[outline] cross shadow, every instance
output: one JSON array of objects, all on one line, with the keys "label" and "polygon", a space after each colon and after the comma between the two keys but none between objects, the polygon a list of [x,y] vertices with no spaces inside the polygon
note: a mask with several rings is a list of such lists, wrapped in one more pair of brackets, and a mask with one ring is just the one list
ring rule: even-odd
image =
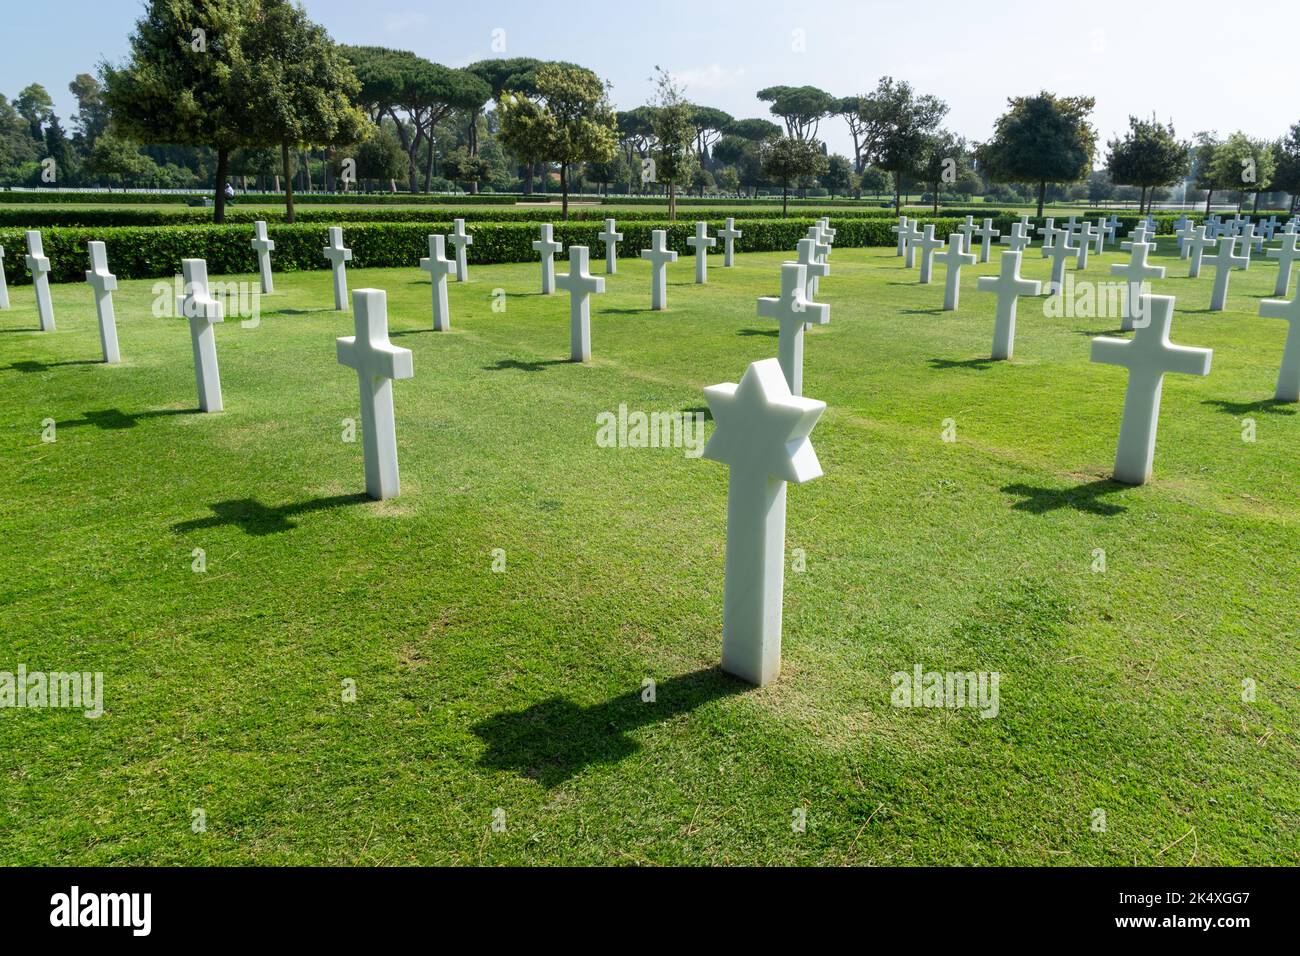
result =
[{"label": "cross shadow", "polygon": [[185,534],[198,530],[226,525],[238,525],[247,535],[258,536],[285,532],[297,526],[290,518],[298,515],[369,501],[368,497],[364,492],[319,498],[280,507],[269,507],[252,498],[235,499],[214,503],[210,507],[214,513],[211,517],[180,522],[172,526],[176,534]]},{"label": "cross shadow", "polygon": [[1024,511],[1034,514],[1041,514],[1067,507],[1083,512],[1108,517],[1114,516],[1128,510],[1123,506],[1099,500],[1103,496],[1125,490],[1129,487],[1111,479],[1099,479],[1085,484],[1063,489],[1034,487],[1023,484],[1011,484],[1001,489],[1004,493],[1018,495],[1025,499],[1011,506],[1016,510]]},{"label": "cross shadow", "polygon": [[166,409],[128,413],[116,408],[82,412],[82,418],[55,423],[58,428],[76,427],[86,425],[92,425],[104,430],[116,430],[135,427],[140,421],[154,418],[180,415],[197,414],[197,409]]},{"label": "cross shadow", "polygon": [[5,369],[25,373],[37,373],[47,371],[58,367],[88,365],[100,365],[106,363],[95,360],[73,360],[58,362],[41,362],[33,360],[22,360],[9,365]]},{"label": "cross shadow", "polygon": [[648,308],[608,308],[599,310],[601,314],[634,315],[649,315],[656,311],[663,312],[668,310],[654,310]]},{"label": "cross shadow", "polygon": [[780,333],[780,329],[766,329],[749,328],[738,330],[737,335],[749,337],[755,336],[761,336],[779,338]]},{"label": "cross shadow", "polygon": [[1085,330],[1079,329],[1073,330],[1077,334],[1090,337],[1101,336],[1111,336],[1125,334],[1125,330],[1118,328],[1113,329],[1091,330]]},{"label": "cross shadow", "polygon": [[1283,401],[1276,399],[1267,399],[1250,402],[1235,402],[1224,400],[1206,400],[1201,403],[1217,408],[1234,416],[1239,416],[1254,412],[1266,412],[1274,414],[1296,415],[1297,403]]},{"label": "cross shadow", "polygon": [[550,787],[559,785],[591,764],[614,764],[636,752],[640,745],[627,734],[635,729],[684,714],[713,701],[748,691],[750,686],[715,666],[672,678],[657,685],[654,703],[643,701],[640,688],[599,704],[582,707],[560,697],[549,698],[522,710],[498,713],[474,725],[472,730],[487,746],[478,763],[483,768],[512,771]]},{"label": "cross shadow", "polygon": [[901,310],[902,314],[911,314],[915,315],[922,314],[938,315],[943,313],[945,311],[956,311],[954,310],[945,310],[941,308],[932,308],[928,309],[909,309]]},{"label": "cross shadow", "polygon": [[713,421],[713,416],[711,410],[706,406],[693,406],[680,410],[685,414],[693,415],[702,413],[707,421]]},{"label": "cross shadow", "polygon": [[988,370],[996,364],[995,360],[988,358],[977,358],[965,360],[952,360],[940,358],[933,358],[929,360],[931,368],[941,369],[968,368],[978,370]]},{"label": "cross shadow", "polygon": [[571,364],[570,360],[565,359],[547,360],[535,362],[512,359],[501,359],[494,365],[484,366],[482,370],[491,371],[514,370],[532,372],[540,372],[549,366]]}]

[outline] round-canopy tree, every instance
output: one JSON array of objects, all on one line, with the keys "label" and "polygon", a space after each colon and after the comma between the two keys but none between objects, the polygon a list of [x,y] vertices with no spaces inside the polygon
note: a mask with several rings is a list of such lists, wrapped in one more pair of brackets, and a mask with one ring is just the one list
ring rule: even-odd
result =
[{"label": "round-canopy tree", "polygon": [[978,156],[990,178],[998,182],[1032,183],[1038,186],[1037,215],[1042,216],[1047,183],[1069,183],[1084,179],[1091,171],[1097,135],[1087,119],[1096,103],[1093,97],[1063,97],[1044,91],[1035,96],[1010,98],[1008,111],[997,120],[992,139],[980,148]]},{"label": "round-canopy tree", "polygon": [[1172,185],[1187,176],[1190,168],[1191,143],[1178,141],[1172,124],[1162,125],[1153,117],[1149,122],[1130,115],[1128,132],[1123,138],[1109,141],[1106,167],[1114,183],[1141,187],[1138,214],[1148,211],[1148,190],[1153,201],[1156,187]]},{"label": "round-canopy tree", "polygon": [[795,87],[785,86],[773,86],[757,91],[757,99],[771,103],[770,112],[784,120],[787,135],[798,140],[815,140],[820,120],[831,113],[836,104],[835,97],[823,90],[810,86]]}]

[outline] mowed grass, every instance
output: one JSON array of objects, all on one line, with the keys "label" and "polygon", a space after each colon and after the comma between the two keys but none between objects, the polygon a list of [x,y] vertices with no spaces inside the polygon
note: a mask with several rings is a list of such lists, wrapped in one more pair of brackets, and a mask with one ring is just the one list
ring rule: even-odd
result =
[{"label": "mowed grass", "polygon": [[[648,412],[703,409],[702,386],[739,379],[749,362],[776,355],[775,324],[755,317],[755,297],[777,293],[781,254],[740,255],[730,271],[714,256],[708,286],[694,286],[688,258],[670,268],[669,311],[648,312],[648,268],[628,251],[592,308],[593,363],[568,364],[568,296],[541,297],[536,263],[471,268],[471,282],[450,287],[453,331],[431,332],[428,277],[415,269],[351,271],[351,286],[387,289],[393,342],[414,350],[415,379],[394,384],[403,494],[385,504],[365,500],[360,443],[342,442],[343,420],[359,416],[356,374],[336,363],[334,338],[353,332],[351,316],[332,312],[328,272],[281,274],[256,329],[231,320],[216,329],[226,412],[198,415],[186,322],[152,316],[152,281],[123,282],[116,298],[124,365],[102,366],[91,296],[83,284],[55,286],[58,332],[38,334],[31,287],[12,288],[13,310],[0,314],[0,604],[0,669],[103,671],[107,713],[0,709],[0,828],[9,864],[160,864],[1293,864],[1300,863],[1298,600],[1300,416],[1270,401],[1287,326],[1255,315],[1276,271],[1262,262],[1233,275],[1228,313],[1206,313],[1212,273],[1191,281],[1164,239],[1156,291],[1178,296],[1173,340],[1215,349],[1210,377],[1168,376],[1153,481],[1140,489],[1108,482],[1126,379],[1123,369],[1089,363],[1089,336],[1118,328],[1114,318],[1046,318],[1038,301],[1022,298],[1014,361],[987,363],[995,300],[974,286],[998,261],[964,270],[960,311],[941,313],[942,277],[922,288],[889,249],[836,248],[820,293],[833,318],[806,336],[805,392],[830,406],[812,435],[826,475],[789,493],[788,548],[805,550],[806,571],[786,570],[783,674],[757,690],[719,673],[727,469],[678,449],[598,448],[596,415],[623,405]],[[1000,673],[1000,712],[892,708],[890,674],[922,669]],[[1094,258],[1086,277],[1104,280],[1118,253]],[[1049,264],[1034,253],[1024,273],[1046,279]],[[57,442],[41,442],[42,420],[57,422]],[[192,571],[194,548],[206,552],[206,574]]]}]

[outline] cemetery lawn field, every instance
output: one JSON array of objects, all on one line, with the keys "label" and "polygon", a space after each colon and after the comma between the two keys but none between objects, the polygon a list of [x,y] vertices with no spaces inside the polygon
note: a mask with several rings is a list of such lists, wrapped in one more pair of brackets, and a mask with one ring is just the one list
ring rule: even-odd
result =
[{"label": "cemetery lawn field", "polygon": [[[825,476],[789,491],[783,670],[776,683],[754,690],[719,671],[728,469],[678,448],[598,447],[599,413],[704,411],[703,386],[739,379],[751,361],[776,356],[776,323],[755,317],[755,297],[778,294],[780,254],[741,254],[730,271],[711,255],[708,286],[696,286],[687,256],[669,268],[668,311],[649,312],[649,268],[627,249],[592,307],[592,364],[568,363],[568,295],[540,296],[537,263],[470,268],[470,283],[451,286],[452,331],[431,331],[429,277],[417,269],[350,270],[350,286],[386,288],[393,343],[413,350],[415,378],[393,383],[403,493],[384,504],[365,499],[360,442],[343,442],[344,420],[359,418],[356,373],[336,363],[335,337],[353,334],[351,315],[332,312],[328,271],[280,274],[254,329],[231,319],[215,329],[226,411],[198,415],[186,322],[152,315],[153,281],[123,281],[115,297],[123,365],[102,366],[91,293],[83,283],[53,286],[58,331],[38,334],[32,286],[10,286],[13,309],[0,314],[0,670],[103,672],[105,712],[0,708],[0,827],[6,864],[1300,864],[1300,498],[1300,408],[1271,402],[1287,324],[1256,316],[1277,270],[1263,260],[1232,276],[1228,312],[1207,313],[1213,270],[1192,281],[1164,237],[1155,292],[1178,296],[1172,341],[1215,349],[1209,377],[1167,376],[1153,482],[1137,489],[1109,482],[1127,372],[1088,361],[1090,336],[1117,333],[1117,318],[1047,317],[1035,299],[1021,299],[1014,361],[988,362],[995,300],[975,286],[998,262],[964,269],[960,311],[941,313],[943,269],[923,288],[890,249],[835,248],[820,294],[832,321],[806,334],[804,392],[830,406],[811,435]],[[891,674],[920,670],[999,673],[998,713],[891,706]],[[1086,277],[1103,281],[1122,253],[1093,257]],[[1023,273],[1046,280],[1050,266],[1034,249]]]}]

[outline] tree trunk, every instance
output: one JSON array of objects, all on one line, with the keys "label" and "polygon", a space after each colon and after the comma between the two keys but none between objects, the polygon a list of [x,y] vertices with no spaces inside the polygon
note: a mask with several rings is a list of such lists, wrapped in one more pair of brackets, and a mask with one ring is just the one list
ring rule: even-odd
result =
[{"label": "tree trunk", "polygon": [[895,214],[901,215],[901,200],[900,196],[901,190],[901,172],[894,172],[894,190]]},{"label": "tree trunk", "polygon": [[1205,213],[1206,218],[1210,215],[1210,211],[1212,196],[1214,190],[1211,188],[1207,190]]},{"label": "tree trunk", "polygon": [[783,207],[782,218],[788,218],[788,187],[787,183],[783,182]]},{"label": "tree trunk", "polygon": [[669,183],[667,187],[669,221],[675,221],[676,211],[676,192],[675,183]]},{"label": "tree trunk", "polygon": [[1046,181],[1040,182],[1037,204],[1037,218],[1042,218],[1043,214],[1045,197]]},{"label": "tree trunk", "polygon": [[1259,202],[1260,196],[1260,192],[1256,191],[1254,195],[1254,200],[1252,210],[1252,215],[1258,214]]},{"label": "tree trunk", "polygon": [[216,187],[214,201],[214,214],[213,221],[219,224],[224,222],[226,201],[224,188],[226,178],[228,174],[229,156],[229,150],[225,147],[218,147],[217,152],[216,179]]},{"label": "tree trunk", "polygon": [[285,185],[286,217],[286,223],[292,224],[295,220],[292,177],[290,169],[290,157],[289,144],[285,141],[281,146],[283,172]]},{"label": "tree trunk", "polygon": [[524,163],[524,195],[531,195],[533,192],[533,179],[534,181],[533,165],[531,161]]},{"label": "tree trunk", "polygon": [[568,173],[568,164],[563,162],[560,165],[562,196],[562,221],[568,221],[569,190]]}]

